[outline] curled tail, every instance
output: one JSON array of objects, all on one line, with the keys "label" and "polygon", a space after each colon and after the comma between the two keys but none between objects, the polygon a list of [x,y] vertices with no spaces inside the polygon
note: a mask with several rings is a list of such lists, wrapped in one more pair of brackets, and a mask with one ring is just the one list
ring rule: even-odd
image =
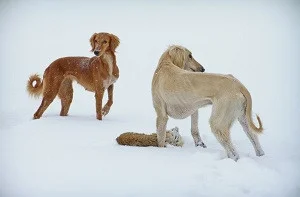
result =
[{"label": "curled tail", "polygon": [[[39,76],[38,74],[35,74],[30,76],[28,81],[27,82],[27,91],[29,94],[29,95],[34,97],[37,98],[42,94],[43,90],[43,84],[42,80]],[[33,83],[33,82],[35,82],[34,86]]]},{"label": "curled tail", "polygon": [[245,114],[248,124],[251,129],[257,133],[262,133],[263,131],[263,127],[262,122],[259,116],[257,114],[256,117],[259,124],[259,127],[258,127],[253,123],[252,114],[252,99],[250,94],[246,88],[244,87],[241,88],[241,93],[243,94],[246,99],[246,109]]}]

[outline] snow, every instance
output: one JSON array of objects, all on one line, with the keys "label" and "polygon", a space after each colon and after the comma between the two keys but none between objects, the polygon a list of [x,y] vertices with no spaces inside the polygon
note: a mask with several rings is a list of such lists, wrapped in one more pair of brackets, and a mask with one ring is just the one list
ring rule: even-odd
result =
[{"label": "snow", "polygon": [[[248,2],[228,1],[224,2],[166,1],[157,3],[144,1],[35,1],[0,1],[0,80],[0,197],[91,196],[195,196],[212,197],[216,196],[291,197],[300,195],[299,117],[300,111],[298,104],[300,93],[299,82],[300,44],[299,3],[295,1],[254,1]],[[178,126],[185,141],[183,148],[170,146],[166,148],[146,147],[148,148],[119,146],[114,139],[122,133],[130,131],[148,133],[155,132],[155,113],[152,106],[151,91],[151,80],[160,56],[170,44],[179,44],[187,47],[204,67],[206,72],[232,74],[246,86],[252,95],[254,113],[258,113],[264,123],[265,131],[259,138],[266,155],[262,157],[256,157],[252,145],[237,123],[232,127],[232,140],[241,157],[237,162],[227,158],[223,149],[210,131],[208,123],[211,107],[202,108],[199,113],[199,128],[201,136],[207,148],[194,147],[193,141],[190,131],[190,119],[180,120],[169,119],[168,128]],[[41,75],[47,66],[57,58],[65,56],[94,56],[90,51],[89,38],[95,32],[112,32],[120,38],[121,43],[117,51],[117,61],[120,71],[120,78],[115,84],[114,103],[109,114],[101,121],[96,120],[94,95],[74,82],[74,97],[68,117],[59,117],[60,102],[57,98],[38,121],[31,118],[42,100],[28,97],[26,90],[26,82],[30,74],[37,73]]]}]

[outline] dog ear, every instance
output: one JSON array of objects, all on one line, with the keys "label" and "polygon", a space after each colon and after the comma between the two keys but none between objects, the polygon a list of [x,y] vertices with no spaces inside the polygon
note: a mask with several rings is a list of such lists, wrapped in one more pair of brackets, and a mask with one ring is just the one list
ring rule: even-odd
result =
[{"label": "dog ear", "polygon": [[118,46],[120,42],[118,37],[112,34],[110,34],[111,42],[110,41],[110,46],[112,51],[116,51],[115,50]]},{"label": "dog ear", "polygon": [[91,37],[90,40],[89,40],[92,48],[91,51],[94,51],[95,47],[95,38],[97,34],[98,33],[94,33]]},{"label": "dog ear", "polygon": [[177,46],[174,46],[169,50],[169,54],[171,58],[172,63],[179,67],[182,68],[184,67],[185,57],[185,49]]}]

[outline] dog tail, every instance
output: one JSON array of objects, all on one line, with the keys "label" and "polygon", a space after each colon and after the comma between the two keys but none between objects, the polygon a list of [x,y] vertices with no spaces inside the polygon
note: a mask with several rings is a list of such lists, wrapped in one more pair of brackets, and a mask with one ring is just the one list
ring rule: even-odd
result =
[{"label": "dog tail", "polygon": [[257,133],[262,133],[263,131],[263,127],[262,122],[259,116],[256,113],[256,117],[258,121],[259,125],[259,127],[258,127],[253,123],[252,114],[252,99],[250,94],[248,90],[244,87],[241,88],[241,93],[243,94],[246,99],[246,111],[245,113],[248,124],[252,130],[256,132]]},{"label": "dog tail", "polygon": [[[38,74],[35,74],[30,76],[28,81],[27,82],[27,91],[30,96],[37,98],[42,94],[43,90],[43,82],[41,78],[40,78]],[[35,82],[35,84],[32,83]]]}]

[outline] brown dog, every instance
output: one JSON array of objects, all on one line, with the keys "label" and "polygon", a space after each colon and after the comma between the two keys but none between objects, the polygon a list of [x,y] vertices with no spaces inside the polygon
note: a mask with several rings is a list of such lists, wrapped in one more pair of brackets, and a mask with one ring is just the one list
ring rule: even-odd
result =
[{"label": "brown dog", "polygon": [[[97,56],[91,58],[87,57],[66,57],[60,58],[51,63],[46,69],[44,73],[43,80],[37,75],[32,75],[29,79],[27,85],[27,90],[30,95],[37,97],[43,93],[43,99],[41,105],[35,113],[33,118],[36,119],[40,118],[44,112],[54,99],[58,95],[61,100],[62,109],[59,115],[64,116],[68,115],[69,108],[73,98],[73,94],[72,81],[75,80],[87,90],[95,93],[96,103],[96,109],[97,119],[102,120],[102,117],[109,113],[110,108],[113,103],[113,85],[119,77],[119,70],[116,64],[115,50],[119,44],[119,38],[113,34],[105,33],[94,33],[90,39],[90,43],[92,47],[91,51]],[[108,101],[102,109],[102,101],[104,92],[107,88],[108,94]]]}]

